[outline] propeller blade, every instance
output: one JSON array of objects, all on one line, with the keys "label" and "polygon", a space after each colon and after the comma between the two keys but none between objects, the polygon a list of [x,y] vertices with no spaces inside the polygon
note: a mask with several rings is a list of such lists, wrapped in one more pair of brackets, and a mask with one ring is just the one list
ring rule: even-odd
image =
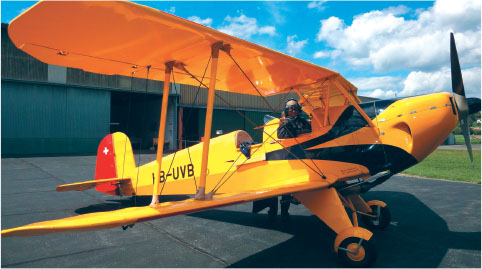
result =
[{"label": "propeller blade", "polygon": [[450,33],[450,52],[451,66],[452,88],[456,105],[457,107],[459,122],[464,138],[464,139],[468,152],[473,168],[474,164],[472,150],[469,133],[468,117],[469,113],[469,108],[465,93],[462,76],[460,65],[456,48],[455,41],[453,33]]},{"label": "propeller blade", "polygon": [[469,133],[469,127],[467,119],[466,119],[462,121],[459,121],[460,125],[464,138],[464,139],[468,152],[473,168],[474,168],[474,164],[472,150]]},{"label": "propeller blade", "polygon": [[465,94],[463,82],[461,70],[459,62],[458,55],[456,48],[455,41],[453,33],[450,33],[450,51],[451,65],[452,87],[453,92],[457,94],[465,97]]}]

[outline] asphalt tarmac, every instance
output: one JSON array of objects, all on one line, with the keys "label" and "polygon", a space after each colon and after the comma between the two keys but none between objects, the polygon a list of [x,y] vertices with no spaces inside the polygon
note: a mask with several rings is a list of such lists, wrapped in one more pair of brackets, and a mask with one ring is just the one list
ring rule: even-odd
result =
[{"label": "asphalt tarmac", "polygon": [[[274,222],[269,222],[265,209],[256,215],[251,213],[252,204],[248,203],[223,208],[140,223],[124,231],[120,228],[80,233],[65,233],[32,237],[1,238],[1,267],[343,267],[331,249],[336,234],[301,205],[290,207],[291,219],[287,224],[279,218]],[[395,176],[365,195],[366,200],[375,199],[385,201],[391,210],[392,222],[386,230],[374,232],[372,240],[378,250],[378,258],[373,267],[464,267],[481,268],[481,185],[401,176]],[[14,158],[1,159],[1,219],[2,229],[10,228],[35,222],[73,216],[86,213],[111,210],[134,205],[146,205],[150,198],[133,200],[126,197],[122,198],[100,194],[95,191],[56,193],[55,186],[62,184],[92,179],[95,171],[95,156],[78,157]],[[154,155],[141,155],[141,163],[154,159]],[[163,197],[164,201],[188,198],[187,197]]]}]

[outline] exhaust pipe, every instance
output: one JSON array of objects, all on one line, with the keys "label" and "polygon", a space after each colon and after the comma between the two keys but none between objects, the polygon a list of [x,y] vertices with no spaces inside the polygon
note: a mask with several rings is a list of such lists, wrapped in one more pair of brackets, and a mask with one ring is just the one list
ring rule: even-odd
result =
[{"label": "exhaust pipe", "polygon": [[387,172],[376,178],[371,180],[367,180],[346,185],[339,186],[337,187],[337,191],[342,195],[347,195],[365,193],[367,192],[374,187],[378,185],[383,183],[390,178],[394,174],[391,172]]}]

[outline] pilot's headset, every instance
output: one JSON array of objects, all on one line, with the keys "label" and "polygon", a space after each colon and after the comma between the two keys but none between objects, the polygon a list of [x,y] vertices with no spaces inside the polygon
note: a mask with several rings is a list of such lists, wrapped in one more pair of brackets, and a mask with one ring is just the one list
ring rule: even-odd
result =
[{"label": "pilot's headset", "polygon": [[[284,113],[286,117],[290,111],[298,111],[296,112],[300,113],[302,109],[298,102],[298,100],[294,98],[289,98],[285,101],[285,104]],[[291,101],[296,101],[296,104],[288,107],[287,108],[286,104]]]}]

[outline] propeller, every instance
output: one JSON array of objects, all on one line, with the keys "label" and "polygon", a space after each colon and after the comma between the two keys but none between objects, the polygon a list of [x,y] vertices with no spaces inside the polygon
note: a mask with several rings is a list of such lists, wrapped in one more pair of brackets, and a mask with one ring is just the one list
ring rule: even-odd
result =
[{"label": "propeller", "polygon": [[452,89],[454,97],[458,112],[459,121],[464,138],[465,142],[472,165],[474,168],[474,164],[472,150],[469,134],[468,116],[481,110],[480,106],[481,102],[479,98],[469,98],[469,103],[465,96],[465,92],[463,82],[462,75],[457,52],[453,33],[450,33],[450,51],[451,67]]}]

